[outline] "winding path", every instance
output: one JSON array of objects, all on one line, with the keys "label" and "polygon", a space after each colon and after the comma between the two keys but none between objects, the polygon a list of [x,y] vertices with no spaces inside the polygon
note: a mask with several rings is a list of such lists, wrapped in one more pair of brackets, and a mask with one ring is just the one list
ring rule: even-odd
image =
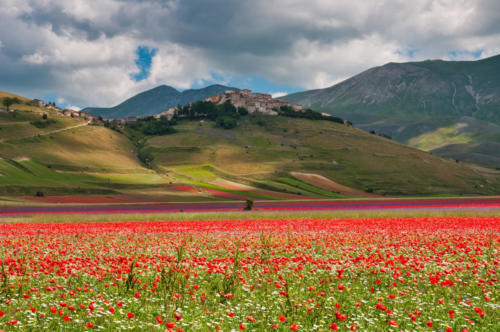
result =
[{"label": "winding path", "polygon": [[3,142],[13,141],[23,139],[41,136],[51,135],[52,134],[60,132],[77,128],[87,126],[92,122],[90,121],[82,123],[76,125],[62,128],[50,131],[35,134],[30,136],[13,138],[11,139],[0,139],[0,143]]}]

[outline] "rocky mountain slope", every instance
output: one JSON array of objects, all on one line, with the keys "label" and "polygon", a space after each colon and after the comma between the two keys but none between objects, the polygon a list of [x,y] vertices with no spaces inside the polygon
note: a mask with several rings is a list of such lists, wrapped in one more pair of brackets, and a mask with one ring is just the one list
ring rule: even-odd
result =
[{"label": "rocky mountain slope", "polygon": [[[426,150],[444,155],[461,160],[475,162],[493,167],[500,166],[500,138],[495,129],[500,125],[500,61],[500,55],[477,61],[446,61],[438,60],[404,63],[391,63],[370,69],[329,88],[301,92],[283,97],[283,99],[348,119],[360,128],[384,133],[403,143],[418,147],[418,137],[436,132],[443,128],[452,128],[461,127],[459,131],[449,133],[447,142],[440,141],[434,146],[428,146]],[[463,131],[467,131],[470,137],[465,142],[459,137]],[[480,128],[490,127],[486,136]]]}]

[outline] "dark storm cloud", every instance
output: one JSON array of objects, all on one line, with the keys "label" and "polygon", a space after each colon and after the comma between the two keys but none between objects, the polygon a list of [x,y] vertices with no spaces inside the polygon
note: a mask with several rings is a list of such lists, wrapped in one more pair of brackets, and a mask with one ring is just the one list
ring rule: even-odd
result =
[{"label": "dark storm cloud", "polygon": [[179,8],[169,16],[164,25],[166,32],[174,41],[213,50],[219,50],[223,54],[227,52],[233,53],[268,54],[273,54],[287,51],[298,38],[330,43],[334,40],[343,40],[357,37],[361,34],[353,27],[342,27],[335,29],[321,29],[313,26],[314,18],[309,22],[298,22],[285,16],[280,16],[279,12],[271,17],[266,12],[266,5],[258,11],[248,2],[231,2],[219,0],[215,7],[211,1],[195,0],[197,1],[180,2]]},{"label": "dark storm cloud", "polygon": [[98,38],[103,34],[112,35],[109,31],[106,32],[99,28],[94,26],[91,20],[76,18],[64,12],[62,7],[57,4],[52,3],[40,5],[35,1],[31,1],[30,3],[32,11],[23,13],[19,15],[19,19],[29,24],[35,24],[41,26],[49,26],[53,32],[59,35],[66,35],[76,31],[85,33],[87,39],[94,40]]},{"label": "dark storm cloud", "polygon": [[[108,22],[90,20],[69,15],[60,3],[30,1],[31,10],[18,16],[22,21],[41,26],[49,26],[57,34],[68,34],[72,32],[81,32],[87,34],[89,40],[93,40],[102,35],[111,37],[118,33],[125,34],[131,33],[142,38],[151,38],[158,41],[167,40],[199,47],[218,48],[222,51],[226,50],[246,52],[250,50],[257,53],[272,51],[291,45],[298,38],[327,42],[337,39],[355,38],[363,33],[357,28],[352,26],[333,28],[320,28],[314,25],[316,17],[309,17],[299,20],[282,15],[285,11],[275,11],[271,17],[266,11],[276,7],[286,8],[286,1],[276,1],[274,6],[272,2],[215,0],[211,1],[195,0],[171,1],[141,1],[123,0],[120,7],[114,12]],[[302,7],[307,8],[308,4],[304,2]],[[392,12],[386,12],[389,16]]]}]

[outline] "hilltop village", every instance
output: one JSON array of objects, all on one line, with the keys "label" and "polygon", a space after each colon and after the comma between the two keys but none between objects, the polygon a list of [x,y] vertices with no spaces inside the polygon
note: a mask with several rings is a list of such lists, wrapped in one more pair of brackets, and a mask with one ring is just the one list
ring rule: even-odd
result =
[{"label": "hilltop village", "polygon": [[249,113],[257,112],[271,115],[275,115],[279,114],[275,110],[283,106],[287,106],[291,107],[296,111],[302,111],[303,107],[300,105],[294,105],[285,100],[272,98],[271,94],[257,93],[253,93],[249,90],[245,89],[246,90],[229,90],[222,94],[206,98],[205,101],[213,102],[217,104],[221,104],[227,101],[231,102],[236,107],[243,107],[247,109]]},{"label": "hilltop village", "polygon": [[[245,108],[250,114],[255,113],[260,113],[270,115],[278,115],[277,111],[282,107],[287,107],[291,110],[298,112],[303,112],[307,111],[301,105],[293,104],[286,100],[273,98],[270,94],[260,93],[252,93],[252,90],[245,89],[243,90],[228,90],[224,93],[212,96],[204,99],[205,102],[210,102],[219,105],[229,102],[236,108]],[[115,124],[122,125],[135,122],[140,119],[148,117],[146,116],[142,117],[130,116],[125,118],[115,119],[102,119],[102,117],[97,117],[83,111],[78,111],[71,109],[62,109],[52,102],[46,102],[40,99],[32,99],[29,103],[37,107],[53,110],[62,116],[78,118],[84,118],[93,123],[100,123],[107,121]],[[180,107],[173,107],[152,117],[158,119],[165,116],[170,121],[174,116],[183,117],[183,115],[178,112]],[[192,102],[187,105],[192,105]]]},{"label": "hilltop village", "polygon": [[[300,105],[293,104],[285,100],[272,98],[271,94],[257,93],[252,93],[251,90],[246,89],[244,90],[229,90],[224,93],[206,98],[204,101],[212,102],[218,105],[229,102],[235,106],[236,108],[241,107],[245,108],[250,114],[255,113],[261,113],[271,115],[278,115],[275,109],[280,109],[280,107],[285,106],[291,107],[295,111],[304,111],[303,107]],[[154,116],[157,118],[164,116],[170,119],[177,114],[178,107],[174,107]],[[129,117],[124,121],[133,121],[133,117]]]}]

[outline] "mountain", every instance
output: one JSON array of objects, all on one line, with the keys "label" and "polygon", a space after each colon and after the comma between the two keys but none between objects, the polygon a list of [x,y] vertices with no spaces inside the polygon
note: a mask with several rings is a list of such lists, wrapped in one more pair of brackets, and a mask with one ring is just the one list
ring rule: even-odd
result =
[{"label": "mountain", "polygon": [[[330,121],[314,120],[257,114],[240,116],[237,127],[229,130],[216,127],[215,121],[205,121],[181,119],[174,125],[174,132],[160,136],[142,136],[140,145],[131,134],[128,127],[113,130],[98,123],[91,125],[83,118],[64,116],[58,111],[33,105],[23,98],[20,104],[12,105],[13,112],[0,111],[0,195],[17,199],[40,192],[46,195],[120,195],[130,201],[145,199],[149,201],[189,201],[241,199],[245,197],[272,199],[311,197],[334,198],[360,194],[393,195],[437,195],[500,194],[500,171],[442,158],[366,132],[351,126]],[[146,156],[149,161],[146,167],[138,156]],[[0,92],[0,100],[10,95]]]},{"label": "mountain", "polygon": [[166,85],[162,85],[138,94],[130,98],[118,105],[110,108],[101,108],[89,107],[81,110],[95,116],[101,116],[106,119],[110,119],[123,118],[131,116],[147,116],[157,114],[179,105],[183,106],[188,103],[223,93],[228,90],[238,90],[238,89],[221,85],[213,85],[200,89],[191,89],[180,92],[172,87]]},{"label": "mountain", "polygon": [[[442,139],[431,140],[434,144],[426,144],[426,151],[464,161],[474,162],[492,167],[500,167],[500,136],[498,130],[500,122],[500,55],[476,61],[452,61],[432,60],[404,63],[390,63],[370,69],[331,87],[292,94],[282,98],[298,104],[345,118],[361,128],[387,134],[397,141],[420,148],[422,139],[438,136]],[[485,133],[482,128],[488,128]]]}]

